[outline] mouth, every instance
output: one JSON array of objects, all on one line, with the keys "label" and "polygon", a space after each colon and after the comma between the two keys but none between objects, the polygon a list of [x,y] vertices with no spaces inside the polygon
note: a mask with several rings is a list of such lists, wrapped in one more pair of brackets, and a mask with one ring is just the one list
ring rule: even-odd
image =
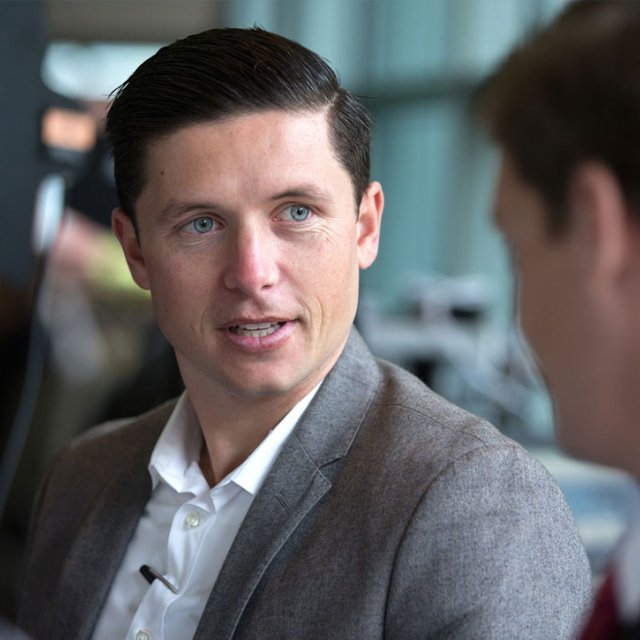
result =
[{"label": "mouth", "polygon": [[268,336],[275,332],[285,324],[284,322],[265,322],[261,323],[249,323],[230,326],[228,330],[237,335],[255,338],[260,338]]}]

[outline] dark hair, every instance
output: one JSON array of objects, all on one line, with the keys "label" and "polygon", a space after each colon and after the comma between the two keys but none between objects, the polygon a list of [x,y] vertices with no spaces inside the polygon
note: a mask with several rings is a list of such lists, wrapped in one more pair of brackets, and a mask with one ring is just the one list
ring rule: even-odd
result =
[{"label": "dark hair", "polygon": [[331,142],[337,157],[351,177],[357,205],[369,183],[369,155],[372,121],[368,112],[356,98],[341,87],[335,73],[319,56],[296,42],[258,28],[248,29],[227,28],[210,30],[184,38],[162,48],[145,62],[117,89],[106,119],[106,132],[113,156],[116,187],[122,209],[133,218],[135,203],[145,185],[145,154],[150,141],[189,125],[241,114],[272,109],[301,112],[326,108]]},{"label": "dark hair", "polygon": [[513,162],[521,177],[541,194],[549,210],[549,228],[553,233],[565,229],[567,219],[566,202],[568,184],[573,172],[582,161],[595,160],[606,164],[616,177],[632,210],[640,214],[640,3],[633,0],[587,0],[570,4],[554,23],[514,51],[498,69],[479,89],[475,97],[475,108],[495,139]]}]

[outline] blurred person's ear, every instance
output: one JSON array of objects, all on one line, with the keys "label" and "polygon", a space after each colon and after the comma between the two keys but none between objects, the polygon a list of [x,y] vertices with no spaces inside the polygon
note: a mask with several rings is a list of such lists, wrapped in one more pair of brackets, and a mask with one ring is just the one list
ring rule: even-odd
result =
[{"label": "blurred person's ear", "polygon": [[133,220],[119,208],[115,208],[112,213],[112,230],[122,246],[127,263],[133,279],[138,286],[144,289],[150,289],[148,274],[145,261]]},{"label": "blurred person's ear", "polygon": [[606,165],[598,162],[585,162],[575,169],[569,183],[567,198],[569,218],[569,229],[580,263],[591,286],[596,287],[603,286],[608,287],[619,284],[627,277],[629,268],[638,261],[637,245],[635,241],[637,223],[630,214],[622,189],[615,175]]}]

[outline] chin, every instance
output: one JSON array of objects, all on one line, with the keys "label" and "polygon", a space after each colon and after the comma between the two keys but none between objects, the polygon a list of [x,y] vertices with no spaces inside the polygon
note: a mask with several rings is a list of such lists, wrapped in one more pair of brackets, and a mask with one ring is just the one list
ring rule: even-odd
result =
[{"label": "chin", "polygon": [[556,406],[554,406],[554,429],[557,441],[563,451],[571,456],[579,458],[588,458],[585,449],[589,449],[587,445],[587,434],[577,420],[573,419],[568,415]]},{"label": "chin", "polygon": [[290,392],[300,385],[299,381],[284,380],[271,378],[267,380],[262,379],[253,381],[249,379],[233,380],[228,386],[229,391],[240,397],[251,398],[257,398],[274,397],[286,394]]}]

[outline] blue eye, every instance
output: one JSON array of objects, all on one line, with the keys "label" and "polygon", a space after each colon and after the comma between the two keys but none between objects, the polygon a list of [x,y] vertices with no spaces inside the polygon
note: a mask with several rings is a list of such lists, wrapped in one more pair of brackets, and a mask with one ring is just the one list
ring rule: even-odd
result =
[{"label": "blue eye", "polygon": [[286,217],[294,221],[299,222],[305,221],[311,215],[311,211],[308,207],[301,205],[292,205],[285,208],[284,212]]},{"label": "blue eye", "polygon": [[213,219],[209,217],[201,217],[189,223],[189,227],[198,234],[202,234],[207,233],[213,229],[214,223]]}]

